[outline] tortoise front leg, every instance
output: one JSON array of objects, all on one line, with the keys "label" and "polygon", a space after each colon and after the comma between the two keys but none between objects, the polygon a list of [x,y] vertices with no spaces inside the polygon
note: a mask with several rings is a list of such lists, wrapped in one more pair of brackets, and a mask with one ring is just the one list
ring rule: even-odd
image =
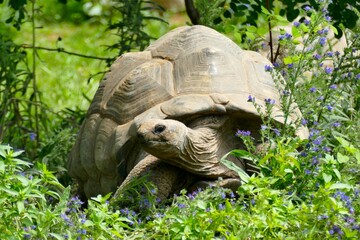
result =
[{"label": "tortoise front leg", "polygon": [[158,158],[151,155],[148,155],[135,166],[123,182],[119,187],[114,195],[113,199],[116,203],[120,195],[136,177],[137,178],[146,176],[147,180],[155,185],[157,189],[156,195],[159,200],[162,201],[164,200],[172,194],[178,192],[182,189],[187,187],[195,181],[196,177],[192,174],[188,173],[185,171],[174,166],[168,164]]}]

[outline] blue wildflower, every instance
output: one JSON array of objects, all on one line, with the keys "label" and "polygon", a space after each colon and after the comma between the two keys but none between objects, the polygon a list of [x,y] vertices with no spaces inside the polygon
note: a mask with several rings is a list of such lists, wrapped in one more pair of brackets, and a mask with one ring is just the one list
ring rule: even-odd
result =
[{"label": "blue wildflower", "polygon": [[326,37],[321,37],[319,40],[319,44],[322,46],[324,46],[325,45],[327,40]]},{"label": "blue wildflower", "polygon": [[305,6],[304,9],[306,11],[311,11],[313,9],[309,6]]},{"label": "blue wildflower", "polygon": [[178,207],[181,209],[185,208],[186,206],[186,205],[181,203],[177,205],[179,206]]},{"label": "blue wildflower", "polygon": [[265,71],[269,72],[272,71],[272,67],[268,65],[265,65]]},{"label": "blue wildflower", "polygon": [[360,73],[355,76],[356,79],[360,79]]},{"label": "blue wildflower", "polygon": [[330,89],[337,89],[337,85],[333,84],[331,86],[330,84]]},{"label": "blue wildflower", "polygon": [[299,27],[300,25],[300,23],[296,21],[292,24],[296,27]]},{"label": "blue wildflower", "polygon": [[30,239],[31,237],[31,235],[29,234],[25,234],[23,235],[24,239]]},{"label": "blue wildflower", "polygon": [[334,53],[332,52],[328,52],[325,54],[329,57],[333,57]]},{"label": "blue wildflower", "polygon": [[322,142],[324,138],[323,136],[320,136],[316,138],[313,142],[313,144],[318,145],[320,145]]},{"label": "blue wildflower", "polygon": [[288,33],[285,33],[285,38],[287,39],[291,39],[292,37],[292,35]]},{"label": "blue wildflower", "polygon": [[37,134],[32,132],[29,134],[29,137],[31,141],[37,140],[36,139]]},{"label": "blue wildflower", "polygon": [[325,30],[324,32],[324,29],[320,29],[322,30],[318,30],[317,33],[321,35],[324,34]]},{"label": "blue wildflower", "polygon": [[264,100],[266,104],[273,105],[275,104],[275,100],[273,99],[268,98]]},{"label": "blue wildflower", "polygon": [[306,19],[304,21],[305,26],[306,25],[310,25],[311,21]]},{"label": "blue wildflower", "polygon": [[267,126],[265,125],[261,125],[261,130],[266,130],[267,128]]},{"label": "blue wildflower", "polygon": [[237,130],[236,134],[234,134],[238,137],[243,136],[250,136],[251,134],[251,132],[250,131],[242,130]]},{"label": "blue wildflower", "polygon": [[326,105],[328,106],[326,108],[330,111],[334,110],[332,109],[334,108],[330,105]]},{"label": "blue wildflower", "polygon": [[322,58],[321,55],[317,54],[314,54],[313,57],[318,60],[320,60]]},{"label": "blue wildflower", "polygon": [[286,95],[284,96],[289,95],[290,95],[290,91],[286,90],[283,90],[283,95]]},{"label": "blue wildflower", "polygon": [[255,102],[255,97],[254,97],[250,95],[249,94],[247,102]]},{"label": "blue wildflower", "polygon": [[325,67],[325,70],[326,74],[331,74],[333,71],[334,70],[330,67]]},{"label": "blue wildflower", "polygon": [[289,68],[293,68],[294,64],[292,63],[290,64],[288,64],[287,67]]},{"label": "blue wildflower", "polygon": [[312,93],[316,92],[317,89],[315,87],[311,87],[310,90],[311,94]]},{"label": "blue wildflower", "polygon": [[341,123],[339,122],[335,122],[331,125],[334,127],[338,127],[341,126]]},{"label": "blue wildflower", "polygon": [[280,131],[279,130],[275,128],[274,130],[273,128],[274,133],[278,136],[280,136]]}]

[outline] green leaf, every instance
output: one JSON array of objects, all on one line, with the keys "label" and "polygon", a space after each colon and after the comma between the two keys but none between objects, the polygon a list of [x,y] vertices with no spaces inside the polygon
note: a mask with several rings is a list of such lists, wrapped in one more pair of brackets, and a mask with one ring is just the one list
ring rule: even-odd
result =
[{"label": "green leaf", "polygon": [[330,24],[330,29],[335,33],[333,34],[338,35],[338,31],[337,28],[331,25]]},{"label": "green leaf", "polygon": [[258,27],[257,29],[257,33],[262,36],[268,33],[268,31],[269,33],[268,28],[266,28]]},{"label": "green leaf", "polygon": [[197,206],[201,209],[205,210],[207,206],[206,202],[202,200],[198,200],[197,202]]},{"label": "green leaf", "polygon": [[19,214],[23,212],[24,208],[24,202],[23,201],[19,201],[17,202],[17,206],[18,212]]},{"label": "green leaf", "polygon": [[338,169],[333,169],[334,172],[338,179],[341,181],[341,174]]},{"label": "green leaf", "polygon": [[328,174],[324,173],[322,173],[323,178],[325,182],[326,183],[330,182],[332,178],[332,176]]},{"label": "green leaf", "polygon": [[13,196],[18,196],[19,194],[17,191],[3,187],[0,187],[0,191],[1,190]]},{"label": "green leaf", "polygon": [[242,169],[233,163],[233,162],[226,160],[226,157],[232,152],[229,152],[221,158],[220,162],[228,168],[236,172],[239,176],[242,182],[247,183],[249,182],[250,176]]},{"label": "green leaf", "polygon": [[254,40],[256,38],[254,34],[250,32],[245,32],[245,33],[248,39],[249,38],[250,40]]},{"label": "green leaf", "polygon": [[261,12],[268,16],[272,14],[263,6],[261,6]]},{"label": "green leaf", "polygon": [[257,28],[255,26],[249,25],[251,26],[247,26],[246,28],[248,32],[255,33],[257,32]]},{"label": "green leaf", "polygon": [[339,163],[344,163],[348,162],[350,158],[349,157],[344,155],[339,152],[337,154],[337,159]]},{"label": "green leaf", "polygon": [[291,57],[286,57],[283,59],[284,63],[285,64],[287,64],[285,65],[293,63],[293,61]]},{"label": "green leaf", "polygon": [[352,189],[352,186],[348,185],[349,184],[339,183],[334,183],[336,184],[332,184],[329,188],[330,189]]}]

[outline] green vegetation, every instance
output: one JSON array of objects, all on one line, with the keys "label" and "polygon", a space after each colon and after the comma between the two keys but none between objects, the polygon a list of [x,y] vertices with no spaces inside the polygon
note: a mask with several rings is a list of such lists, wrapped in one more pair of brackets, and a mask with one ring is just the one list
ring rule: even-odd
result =
[{"label": "green vegetation", "polygon": [[[65,168],[67,156],[89,103],[106,68],[118,52],[142,49],[146,45],[125,42],[126,46],[117,45],[120,35],[112,34],[117,30],[106,31],[107,26],[105,20],[112,16],[120,29],[122,15],[116,15],[107,4],[102,5],[99,15],[93,16],[82,8],[87,1],[68,1],[68,4],[56,3],[57,12],[44,1],[5,1],[1,4],[0,73],[0,197],[0,239],[264,239],[360,239],[360,95],[359,28],[358,24],[350,29],[343,29],[347,39],[347,46],[341,54],[328,47],[328,31],[335,30],[328,15],[326,2],[318,0],[315,7],[299,8],[299,14],[309,17],[292,23],[290,32],[281,29],[276,37],[281,48],[286,50],[285,54],[274,59],[274,64],[263,69],[272,73],[278,85],[281,95],[281,105],[286,118],[293,112],[292,102],[296,101],[304,117],[286,126],[275,125],[269,118],[274,102],[270,99],[248,99],[261,114],[264,122],[261,131],[264,147],[263,151],[257,151],[250,132],[242,128],[236,134],[247,146],[246,150],[235,150],[230,153],[253,161],[261,169],[258,175],[248,176],[240,169],[236,169],[244,182],[236,193],[216,186],[191,193],[184,192],[163,203],[158,203],[153,193],[157,188],[139,178],[123,196],[131,195],[124,204],[113,202],[110,195],[96,197],[88,201],[86,208],[82,208],[82,203],[74,194],[76,187],[67,176]],[[269,20],[273,26],[283,24],[287,20],[278,12],[263,8],[257,20],[259,24],[237,28],[242,16],[234,16],[213,26],[230,35],[243,47],[255,48],[264,43],[264,27]],[[143,17],[140,26],[148,36],[139,40],[148,41],[163,34],[167,26],[158,21],[159,14],[155,13],[155,21]],[[311,136],[305,141],[293,136],[297,127],[308,127]],[[215,12],[203,17],[213,24],[214,14],[220,14],[218,7]],[[35,46],[54,49],[55,51],[32,47],[35,28]],[[265,101],[266,110],[259,109],[259,101]],[[8,24],[13,24],[19,31],[3,23],[12,16]],[[92,58],[80,57],[72,53],[96,57]],[[111,45],[119,47],[111,51],[106,48]],[[142,25],[144,20],[151,21],[150,25]],[[143,16],[150,16],[151,11],[145,11]],[[118,10],[122,9],[125,5],[118,5]]]}]

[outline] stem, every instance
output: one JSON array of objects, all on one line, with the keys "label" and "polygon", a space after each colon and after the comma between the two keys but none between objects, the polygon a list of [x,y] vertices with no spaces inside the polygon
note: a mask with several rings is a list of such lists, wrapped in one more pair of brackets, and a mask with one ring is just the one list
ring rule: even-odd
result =
[{"label": "stem", "polygon": [[[305,56],[307,54],[302,54],[300,55],[299,64],[294,75],[291,77],[289,78],[293,80],[288,83],[288,89],[292,90],[293,91],[295,90],[295,86],[297,79],[300,74],[301,70],[302,72]],[[285,112],[285,119],[283,127],[283,132],[285,132],[287,127],[287,121],[290,115],[290,110],[294,96],[293,97],[294,93],[289,94],[289,98],[286,104]],[[302,53],[305,53],[306,48],[309,46],[309,42],[311,43],[312,40],[311,39],[310,35],[309,35],[308,39],[307,37],[303,45]],[[318,17],[312,27],[309,31],[310,34],[312,33],[320,18]]]},{"label": "stem", "polygon": [[[322,107],[320,108],[319,113],[317,120],[319,122],[321,118],[323,113],[324,105],[329,97],[330,97],[330,94],[329,87],[325,95],[322,103]],[[327,85],[330,86],[335,83],[335,82],[337,78],[340,73],[340,71],[334,71],[334,72],[331,79],[330,83]],[[340,61],[338,65],[335,69],[340,69],[343,67],[342,65],[347,56],[346,52],[345,52],[340,59]],[[348,48],[351,49],[353,45],[354,45],[357,40],[357,38],[355,38],[355,40],[350,44]]]},{"label": "stem", "polygon": [[68,51],[63,49],[64,48],[50,48],[38,46],[32,45],[22,44],[24,45],[20,45],[24,48],[29,48],[43,50],[49,51],[66,53],[67,54],[76,56],[81,57],[93,59],[95,59],[109,61],[113,60],[113,58],[100,57],[87,55],[77,53]]},{"label": "stem", "polygon": [[196,25],[200,23],[200,17],[199,13],[195,7],[194,4],[193,0],[185,0],[185,5],[187,14],[189,17],[193,25]]},{"label": "stem", "polygon": [[[273,43],[271,25],[271,20],[269,16],[268,20],[269,34],[269,39],[270,37],[269,42],[270,52],[271,56],[270,54],[270,59],[271,63],[274,63],[275,62],[273,52]],[[266,7],[269,12],[270,12],[270,0],[266,0]]]},{"label": "stem", "polygon": [[[39,95],[36,82],[36,53],[36,48],[31,48],[33,49],[32,54],[33,65],[32,66],[32,80],[33,85],[34,97],[35,102],[37,102]],[[35,6],[36,0],[32,0],[31,11],[32,17],[31,15],[32,31],[32,45],[35,46],[36,44],[36,35],[35,31],[36,27],[35,24]],[[35,123],[36,139],[36,143],[38,146],[40,140],[39,135],[39,118],[38,107],[35,103],[34,107],[35,115]]]}]

